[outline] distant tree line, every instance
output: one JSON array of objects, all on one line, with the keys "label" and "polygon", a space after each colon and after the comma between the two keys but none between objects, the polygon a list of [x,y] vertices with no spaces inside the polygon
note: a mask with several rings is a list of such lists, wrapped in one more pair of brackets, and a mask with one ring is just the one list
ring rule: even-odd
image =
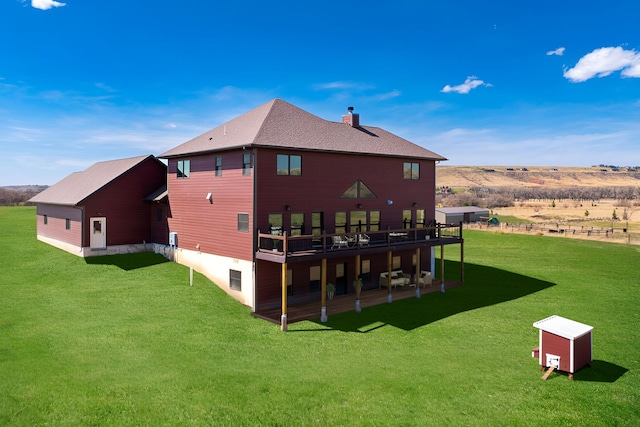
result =
[{"label": "distant tree line", "polygon": [[437,194],[437,202],[445,206],[478,206],[486,208],[493,208],[513,206],[515,202],[531,200],[538,201],[570,202],[576,204],[587,202],[594,203],[603,199],[609,199],[640,203],[640,186],[625,186],[623,187],[569,187],[557,188],[535,187],[472,187],[467,191],[448,194]]},{"label": "distant tree line", "polygon": [[43,190],[47,186],[28,186],[30,187],[22,188],[0,187],[0,206],[12,206],[23,205],[31,198]]}]

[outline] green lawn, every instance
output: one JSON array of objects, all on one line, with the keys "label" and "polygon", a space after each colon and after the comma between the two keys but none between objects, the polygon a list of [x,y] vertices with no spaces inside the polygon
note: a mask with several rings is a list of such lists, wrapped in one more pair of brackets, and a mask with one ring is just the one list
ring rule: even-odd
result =
[{"label": "green lawn", "polygon": [[[277,326],[252,317],[247,310],[198,273],[191,288],[188,269],[151,254],[103,257],[85,260],[36,241],[34,208],[0,208],[0,270],[0,425],[190,425],[291,426],[484,425],[489,426],[570,425],[585,426],[640,425],[640,322],[639,247],[541,236],[501,234],[465,230],[465,286],[447,291],[331,317],[326,324],[314,321],[291,324],[286,334]],[[593,326],[594,361],[591,368],[583,368],[571,382],[564,373],[553,373],[546,382],[530,352],[538,343],[538,331],[531,324],[555,313]],[[445,271],[451,280],[459,276],[458,250],[447,246]]]}]

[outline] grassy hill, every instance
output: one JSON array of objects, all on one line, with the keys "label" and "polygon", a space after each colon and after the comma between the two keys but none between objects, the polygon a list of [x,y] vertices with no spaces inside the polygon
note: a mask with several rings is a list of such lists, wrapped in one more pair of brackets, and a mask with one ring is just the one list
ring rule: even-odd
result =
[{"label": "grassy hill", "polygon": [[445,186],[453,188],[466,188],[478,186],[493,187],[524,186],[542,187],[543,186],[556,188],[561,187],[587,186],[592,187],[614,187],[636,186],[640,185],[640,171],[634,170],[630,171],[625,168],[617,171],[609,167],[572,167],[500,166],[454,166],[438,165],[436,169],[436,186]]}]

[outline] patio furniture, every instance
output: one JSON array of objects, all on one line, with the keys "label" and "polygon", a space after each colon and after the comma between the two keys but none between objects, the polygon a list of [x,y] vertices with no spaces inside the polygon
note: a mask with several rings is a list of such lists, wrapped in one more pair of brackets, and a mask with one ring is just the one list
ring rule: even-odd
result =
[{"label": "patio furniture", "polygon": [[[410,277],[404,274],[402,270],[396,270],[391,272],[391,287],[394,288],[398,286],[404,286],[410,284]],[[379,282],[379,288],[387,287],[387,282],[388,272],[380,273]]]},{"label": "patio furniture", "polygon": [[344,236],[338,235],[332,237],[332,241],[333,243],[331,249],[335,248],[336,247],[340,248],[343,247],[348,247],[349,243],[348,239]]},{"label": "patio furniture", "polygon": [[431,286],[432,282],[432,278],[431,273],[430,271],[426,271],[422,270],[416,284],[419,286],[422,285],[423,288],[427,286]]},{"label": "patio furniture", "polygon": [[370,237],[366,234],[359,234],[358,237],[358,242],[360,246],[365,246],[369,245],[370,241]]}]

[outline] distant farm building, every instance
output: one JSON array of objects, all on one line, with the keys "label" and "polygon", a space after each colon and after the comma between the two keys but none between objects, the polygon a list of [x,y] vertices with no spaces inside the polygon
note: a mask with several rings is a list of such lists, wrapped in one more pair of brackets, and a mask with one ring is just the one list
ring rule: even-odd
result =
[{"label": "distant farm building", "polygon": [[435,217],[437,223],[446,224],[454,224],[484,221],[488,218],[490,213],[488,209],[482,208],[475,206],[463,206],[461,207],[442,207],[436,208]]}]

